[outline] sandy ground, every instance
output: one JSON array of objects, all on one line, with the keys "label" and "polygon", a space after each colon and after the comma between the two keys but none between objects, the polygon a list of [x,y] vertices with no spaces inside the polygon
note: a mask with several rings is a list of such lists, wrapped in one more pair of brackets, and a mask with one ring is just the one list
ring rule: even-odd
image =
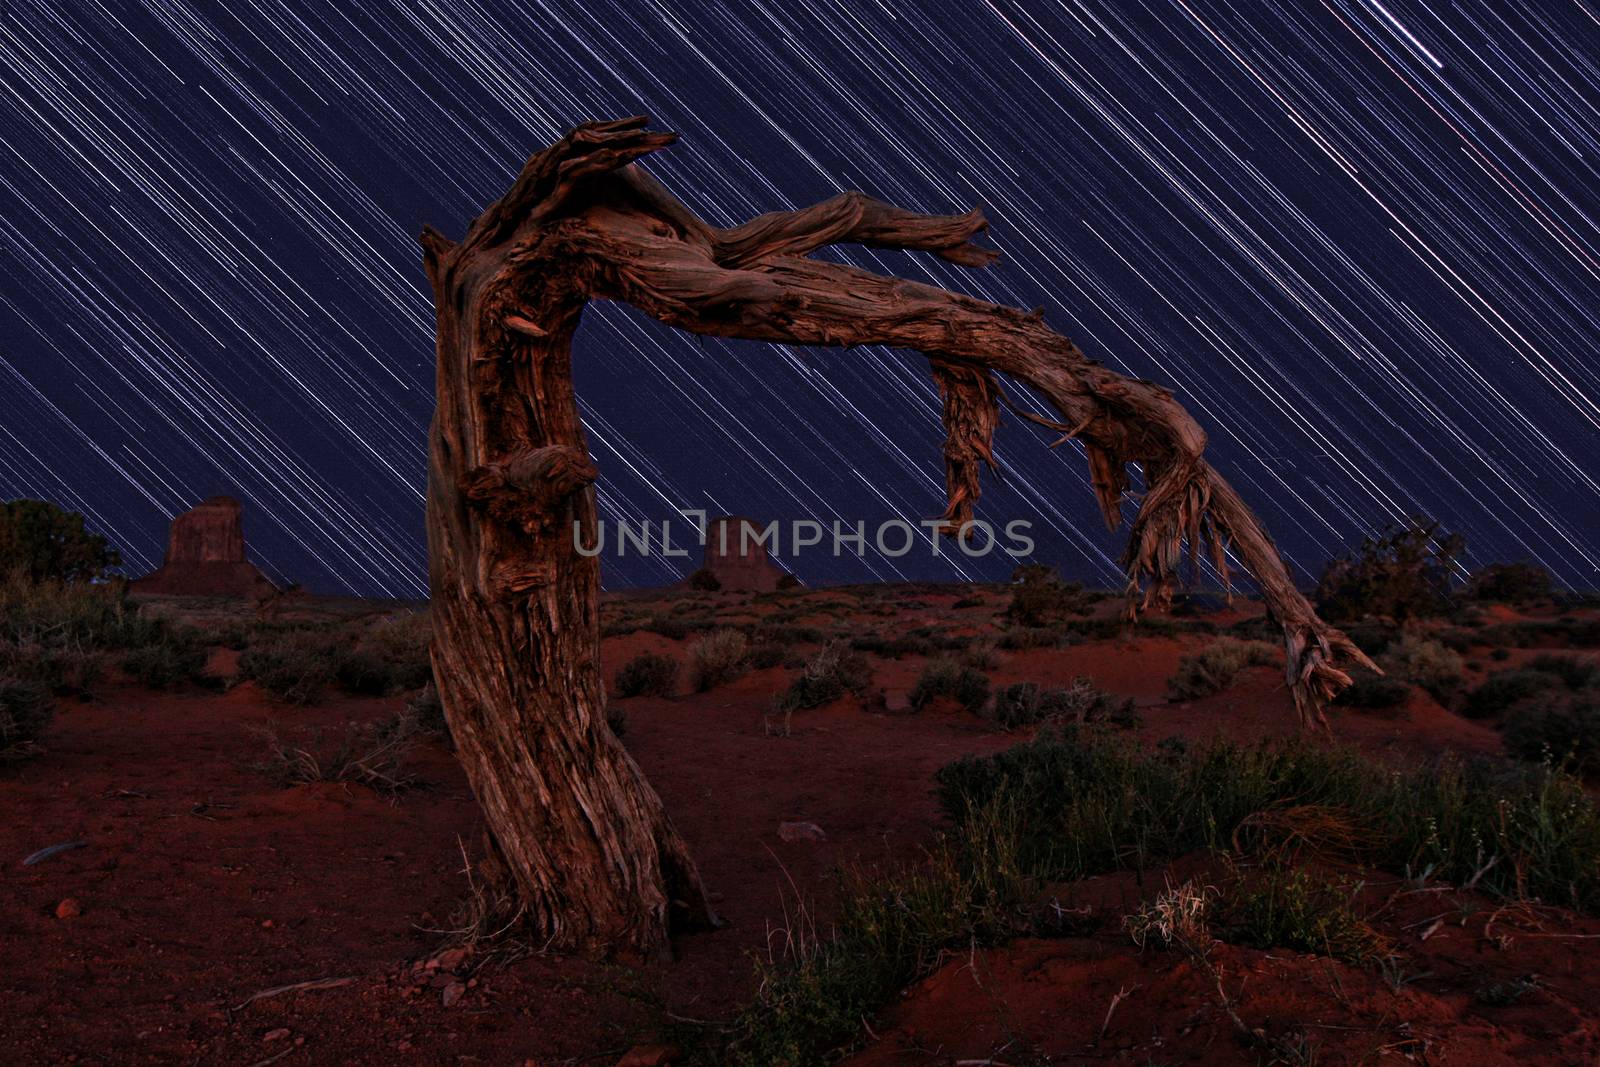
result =
[{"label": "sandy ground", "polygon": [[[443,742],[425,741],[406,760],[422,786],[388,797],[359,786],[322,783],[285,787],[263,770],[262,725],[315,748],[357,724],[393,717],[404,701],[339,698],[306,709],[280,704],[246,682],[223,691],[156,693],[113,681],[94,702],[63,705],[43,757],[0,776],[0,1043],[8,1063],[147,1064],[608,1064],[681,1018],[723,1018],[749,993],[751,954],[763,954],[799,898],[826,924],[832,871],[841,864],[914,857],[941,828],[931,790],[936,769],[962,754],[991,752],[1023,740],[949,704],[903,715],[852,699],[796,716],[790,737],[767,733],[766,705],[794,673],[779,666],[702,695],[627,699],[628,743],[694,851],[728,926],[678,940],[675,963],[633,969],[538,957],[481,969],[450,958],[431,971],[454,906],[470,889],[463,855],[476,855],[482,827],[463,776]],[[1406,953],[1408,972],[1390,977],[1311,956],[1220,947],[1211,975],[1176,954],[1135,950],[1112,918],[1088,933],[959,956],[880,1016],[855,1064],[1252,1063],[1218,998],[1217,983],[1249,1028],[1310,1033],[1324,1063],[1555,1064],[1600,1063],[1599,978],[1588,973],[1600,924],[1560,913],[1507,911],[1486,900],[1419,937],[1436,915],[1454,908],[1391,877],[1371,876],[1364,903]],[[1209,639],[1191,636],[1123,639],[1007,654],[990,679],[1061,684],[1080,674],[1139,705],[1142,739],[1292,736],[1298,731],[1281,676],[1263,667],[1206,701],[1167,704],[1164,685],[1181,655]],[[1496,732],[1452,714],[1419,692],[1399,714],[1340,713],[1334,725],[1342,740],[1399,760],[1445,749],[1497,752]],[[991,633],[1003,593],[957,610],[957,592],[914,591],[893,603],[815,592],[816,614],[791,620],[832,628],[903,630],[926,623]],[[1098,878],[1063,890],[1108,917],[1148,896],[1163,874]],[[605,641],[609,670],[644,649],[684,655],[684,643],[642,631]],[[1510,1006],[1482,1005],[1473,990],[1538,974],[1537,989]],[[909,689],[925,661],[874,659],[877,687]],[[696,597],[693,604],[747,619],[773,610],[747,600]],[[783,821],[815,822],[825,841],[783,841],[777,832]],[[84,845],[24,868],[23,856],[67,840]],[[643,610],[669,601],[619,597],[607,614]],[[284,985],[328,980],[325,986],[261,995]],[[233,658],[219,651],[212,668],[226,676]]]}]

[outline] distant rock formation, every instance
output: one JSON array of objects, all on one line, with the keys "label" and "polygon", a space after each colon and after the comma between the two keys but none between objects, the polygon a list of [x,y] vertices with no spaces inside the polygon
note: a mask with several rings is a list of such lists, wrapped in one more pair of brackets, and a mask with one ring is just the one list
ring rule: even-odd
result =
[{"label": "distant rock formation", "polygon": [[762,535],[763,528],[752,520],[733,516],[724,516],[710,521],[707,526],[703,568],[715,577],[721,591],[768,592],[776,590],[787,574],[769,560],[765,544],[756,539]]},{"label": "distant rock formation", "polygon": [[256,598],[274,592],[277,588],[246,557],[241,517],[242,507],[239,501],[229,496],[216,496],[177,516],[172,522],[164,564],[160,569],[131,583],[131,592],[146,594]]}]

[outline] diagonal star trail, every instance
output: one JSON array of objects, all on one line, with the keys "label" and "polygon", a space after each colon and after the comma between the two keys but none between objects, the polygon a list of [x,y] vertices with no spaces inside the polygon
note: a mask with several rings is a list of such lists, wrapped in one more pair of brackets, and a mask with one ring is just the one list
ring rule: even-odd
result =
[{"label": "diagonal star trail", "polygon": [[[1001,262],[980,272],[899,253],[830,248],[820,255],[1029,308],[1117,370],[1170,384],[1211,434],[1212,459],[1240,487],[1301,573],[1385,522],[1425,513],[1466,534],[1473,560],[1536,559],[1569,585],[1594,586],[1600,559],[1600,173],[1600,11],[1593,4],[1336,0],[1282,6],[1190,0],[605,2],[73,0],[9,0],[0,19],[0,495],[45,497],[87,515],[138,573],[158,563],[168,517],[215,492],[244,497],[253,555],[272,576],[325,590],[412,597],[426,590],[422,521],[426,425],[432,409],[432,312],[415,236],[426,221],[454,235],[505,187],[523,158],[579,121],[648,112],[683,139],[645,164],[715,225],[857,189],[924,212],[985,208]],[[606,518],[660,522],[687,508],[844,523],[923,519],[944,509],[937,394],[919,356],[879,349],[815,351],[686,337],[619,306],[591,306],[577,342],[576,375]],[[1008,417],[996,444],[1005,478],[986,492],[981,515],[1033,522],[1038,557],[1092,582],[1114,579],[1119,540],[1100,526],[1080,451],[1048,451],[1036,430]],[[806,555],[787,561],[808,582],[1004,576],[1011,562],[923,548],[907,557]],[[668,581],[693,561],[608,558],[609,586]]]}]

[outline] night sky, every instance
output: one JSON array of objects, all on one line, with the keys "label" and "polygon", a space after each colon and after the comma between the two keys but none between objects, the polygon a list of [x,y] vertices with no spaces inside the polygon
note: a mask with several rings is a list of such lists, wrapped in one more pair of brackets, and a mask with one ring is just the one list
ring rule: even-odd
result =
[{"label": "night sky", "polygon": [[[788,0],[745,3],[183,0],[4,0],[0,28],[0,495],[43,497],[84,513],[137,575],[159,563],[170,516],[217,492],[244,498],[251,554],[271,576],[319,591],[415,597],[425,591],[425,429],[433,406],[433,315],[415,236],[429,222],[453,236],[504,190],[524,158],[579,121],[647,113],[683,139],[644,165],[717,225],[855,189],[928,213],[984,207],[1000,263],[972,272],[930,257],[847,249],[823,254],[1030,309],[1110,366],[1171,385],[1211,435],[1210,458],[1257,510],[1302,578],[1340,548],[1404,515],[1424,512],[1466,535],[1472,562],[1533,558],[1567,584],[1594,587],[1600,554],[1600,175],[1600,8],[1591,2],[1336,0],[1298,4],[1067,0]],[[920,520],[944,509],[937,396],[920,355],[879,349],[807,350],[682,336],[621,306],[591,305],[575,361],[604,515],[663,520],[684,506],[781,519]],[[1121,543],[1099,520],[1080,452],[1007,415],[996,445],[1005,480],[986,489],[982,518],[1034,521],[1039,558],[1082,580],[1110,582]],[[918,553],[899,560],[804,555],[791,564],[806,582],[1005,576],[1011,563]],[[607,585],[660,584],[681,573],[683,561],[608,560]]]}]

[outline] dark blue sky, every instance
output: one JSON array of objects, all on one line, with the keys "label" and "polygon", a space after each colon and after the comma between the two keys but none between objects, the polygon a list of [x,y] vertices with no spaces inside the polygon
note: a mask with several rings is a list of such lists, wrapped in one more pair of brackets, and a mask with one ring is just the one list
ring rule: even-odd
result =
[{"label": "dark blue sky", "polygon": [[[323,590],[414,596],[424,588],[423,442],[432,404],[432,313],[414,237],[426,221],[454,235],[504,188],[523,158],[578,121],[646,112],[683,139],[646,165],[718,225],[855,188],[932,213],[984,206],[1002,262],[979,273],[920,257],[844,250],[850,261],[1030,308],[1113,367],[1171,384],[1212,435],[1212,459],[1246,495],[1301,573],[1395,517],[1426,512],[1465,534],[1473,560],[1537,558],[1568,584],[1592,586],[1600,557],[1596,338],[1600,283],[1600,23],[1587,5],[1336,1],[1306,5],[1055,2],[514,3],[426,2],[9,3],[0,25],[0,495],[44,497],[83,512],[120,547],[134,573],[158,563],[170,515],[219,491],[243,497],[253,556],[275,577]],[[920,356],[875,349],[812,352],[681,336],[623,307],[591,306],[579,338],[577,372],[607,515],[662,520],[681,507],[849,523],[937,515],[944,493],[936,396]],[[1081,455],[1008,418],[997,442],[1006,480],[985,493],[984,518],[1033,521],[1039,557],[1080,578],[1109,582],[1121,541],[1099,525]],[[1005,559],[955,565],[922,552],[898,561],[806,555],[791,564],[807,582],[1005,575]],[[651,584],[675,576],[667,563],[608,563],[607,584]]]}]

